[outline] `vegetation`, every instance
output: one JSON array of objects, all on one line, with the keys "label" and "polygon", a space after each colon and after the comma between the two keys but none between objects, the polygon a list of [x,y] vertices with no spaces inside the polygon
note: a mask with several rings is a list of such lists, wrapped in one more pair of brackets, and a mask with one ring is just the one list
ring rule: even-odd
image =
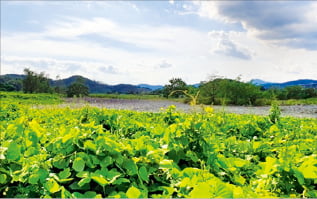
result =
[{"label": "vegetation", "polygon": [[[41,197],[70,198],[119,197],[124,198],[157,197],[170,198],[186,197],[197,198],[264,198],[273,197],[312,198],[317,197],[316,185],[317,177],[317,123],[316,119],[303,119],[288,117],[280,117],[278,106],[274,104],[268,116],[240,115],[220,113],[216,115],[210,107],[206,108],[204,113],[196,113],[188,114],[175,112],[175,107],[171,107],[160,113],[137,112],[86,107],[78,109],[62,108],[32,108],[18,103],[14,96],[8,97],[1,95],[0,120],[0,196],[14,198],[37,198]],[[32,93],[25,96],[37,96]]]},{"label": "vegetation", "polygon": [[217,79],[204,83],[200,87],[201,95],[199,99],[201,103],[208,104],[222,104],[247,105],[254,105],[257,99],[260,95],[260,88],[250,83],[244,83],[237,80],[223,79],[217,78]]},{"label": "vegetation", "polygon": [[[62,80],[59,79],[55,81],[49,79],[43,72],[38,74],[28,69],[24,69],[25,75],[13,75],[1,76],[0,83],[0,90],[5,91],[11,91],[23,89],[24,93],[56,93],[65,95],[68,97],[76,97],[91,95],[90,96],[128,99],[158,99],[163,97],[178,101],[182,101],[186,103],[202,104],[223,105],[231,104],[232,105],[271,105],[273,101],[279,100],[278,104],[282,105],[305,104],[317,104],[317,88],[312,88],[313,84],[307,85],[307,88],[297,85],[282,87],[266,86],[258,86],[251,83],[247,83],[243,82],[238,78],[234,80],[221,77],[213,77],[208,81],[202,82],[197,86],[188,85],[180,78],[174,78],[170,79],[169,84],[165,85],[162,89],[149,92],[149,89],[143,88],[136,86],[126,84],[122,84],[111,86],[102,84],[79,76],[75,76]],[[304,82],[315,82],[312,80],[301,80]],[[96,91],[102,91],[102,94],[95,94]],[[292,84],[297,82],[293,81]],[[301,81],[297,81],[299,84]]]},{"label": "vegetation", "polygon": [[19,92],[0,92],[0,98],[1,106],[3,106],[6,104],[10,104],[14,105],[15,104],[19,105],[21,104],[25,105],[44,104],[58,104],[62,102],[64,102],[63,101],[59,95],[55,94],[27,94]]},{"label": "vegetation", "polygon": [[272,102],[278,100],[284,100],[279,102],[281,104],[316,104],[315,98],[317,97],[317,90],[314,88],[304,88],[300,86],[290,86],[283,89],[281,88],[272,88],[265,90],[263,87],[254,85],[255,84],[241,82],[239,78],[235,80],[217,77],[207,82],[202,82],[198,88],[186,85],[184,81],[179,78],[174,78],[170,80],[170,84],[165,86],[161,92],[164,97],[185,98],[186,103],[192,101],[193,96],[197,96],[197,103],[202,104],[227,105],[225,104],[240,105],[271,105]]},{"label": "vegetation", "polygon": [[24,78],[22,82],[23,86],[23,92],[28,93],[52,93],[52,90],[49,84],[49,80],[47,76],[42,72],[43,73],[38,74],[26,68],[24,71],[26,76],[25,79]]},{"label": "vegetation", "polygon": [[0,91],[21,91],[22,89],[22,79],[21,75],[10,75],[10,77],[9,77],[5,75],[4,76],[0,76]]},{"label": "vegetation", "polygon": [[67,92],[67,97],[72,97],[76,96],[79,97],[84,96],[88,96],[89,92],[89,90],[87,86],[85,85],[84,81],[85,80],[81,78],[77,78],[75,82],[70,85],[67,89],[66,94]]},{"label": "vegetation", "polygon": [[185,94],[181,93],[183,92],[174,92],[177,91],[183,91],[187,90],[187,84],[180,78],[171,78],[173,79],[169,80],[169,84],[164,86],[164,88],[162,92],[163,96],[167,98],[170,97],[178,98]]}]

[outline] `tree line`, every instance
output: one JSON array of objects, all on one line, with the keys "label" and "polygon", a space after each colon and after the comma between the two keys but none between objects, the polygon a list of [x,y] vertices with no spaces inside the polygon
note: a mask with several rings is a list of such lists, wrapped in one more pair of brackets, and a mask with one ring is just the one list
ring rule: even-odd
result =
[{"label": "tree line", "polygon": [[[188,85],[180,78],[172,78],[162,89],[153,91],[151,94],[156,95],[160,95],[166,98],[183,98],[187,103],[193,100],[198,104],[211,104],[218,105],[222,104],[243,105],[263,105],[270,104],[270,100],[304,99],[317,97],[317,88],[305,88],[301,86],[290,86],[283,88],[274,88],[264,89],[264,87],[258,86],[251,83],[242,82],[240,78],[235,79],[231,79],[220,77],[214,77],[207,81],[202,82],[197,86]],[[73,97],[87,96],[89,94],[89,90],[83,78],[79,77],[68,86],[59,85],[51,86],[50,81],[52,82],[44,72],[38,73],[32,71],[28,68],[24,69],[25,78],[0,82],[0,90],[9,91],[21,90],[26,93],[58,93]]]},{"label": "tree line", "polygon": [[290,86],[283,88],[274,88],[265,89],[261,86],[258,86],[251,83],[247,83],[243,82],[238,78],[234,80],[220,77],[216,77],[208,81],[203,82],[197,87],[191,85],[187,85],[181,78],[172,78],[167,85],[164,86],[163,89],[155,92],[167,98],[184,98],[188,101],[192,99],[187,96],[195,96],[199,92],[196,99],[198,104],[210,104],[219,105],[223,104],[242,105],[263,105],[270,104],[270,100],[304,99],[317,97],[317,89],[313,88],[305,88],[301,86]]},{"label": "tree line", "polygon": [[21,90],[25,93],[55,93],[64,94],[68,96],[68,97],[72,97],[76,96],[78,97],[82,96],[86,96],[89,94],[89,90],[87,86],[85,84],[84,79],[78,77],[73,83],[66,87],[62,85],[51,86],[50,83],[51,80],[47,77],[49,76],[43,72],[39,73],[34,72],[27,68],[25,69],[24,70],[25,78],[23,79],[10,80],[6,82],[0,84],[0,90],[5,91],[12,91]]}]

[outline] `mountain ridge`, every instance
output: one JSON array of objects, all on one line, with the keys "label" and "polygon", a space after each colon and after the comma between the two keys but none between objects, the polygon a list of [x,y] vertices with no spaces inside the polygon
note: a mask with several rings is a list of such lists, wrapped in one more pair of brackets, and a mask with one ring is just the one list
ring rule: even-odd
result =
[{"label": "mountain ridge", "polygon": [[[124,84],[124,83],[112,85],[107,84],[97,81],[78,75],[74,75],[67,78],[62,79],[58,80],[49,79],[50,85],[55,86],[67,87],[68,86],[79,78],[83,79],[84,83],[88,86],[90,93],[132,93],[136,94],[145,93],[149,93],[155,90],[161,89],[165,86],[161,85],[141,84],[136,85],[128,84]],[[257,86],[261,86],[265,89],[274,88],[284,88],[288,86],[294,86],[298,85],[302,86],[306,88],[317,88],[317,80],[309,79],[301,79],[295,80],[279,83],[269,82],[259,79],[253,79],[249,82]],[[14,81],[22,81],[25,77],[25,75],[17,74],[6,74],[4,75],[0,75],[0,84],[3,84],[7,82]],[[191,85],[199,88],[200,83]],[[16,89],[17,88],[21,89],[21,86],[16,85]]]},{"label": "mountain ridge", "polygon": [[[279,83],[267,82],[260,79],[255,79],[255,84],[253,80],[250,81],[252,84],[261,86],[265,89],[274,88],[284,88],[290,86],[301,86],[305,88],[317,88],[317,80],[309,79],[301,79],[295,80]],[[263,83],[261,84],[260,82],[262,81]]]}]

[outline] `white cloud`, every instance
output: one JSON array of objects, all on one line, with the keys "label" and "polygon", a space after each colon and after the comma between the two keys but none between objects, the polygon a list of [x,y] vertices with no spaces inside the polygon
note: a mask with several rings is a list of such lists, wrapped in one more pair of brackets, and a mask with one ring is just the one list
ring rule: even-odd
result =
[{"label": "white cloud", "polygon": [[[139,84],[137,83],[166,84],[171,77],[181,77],[188,83],[197,83],[216,73],[221,76],[235,78],[241,74],[244,79],[259,78],[269,81],[284,81],[301,78],[316,78],[316,68],[317,58],[316,51],[294,48],[289,48],[290,44],[302,46],[307,39],[300,36],[287,38],[283,37],[283,31],[289,30],[289,34],[302,35],[307,30],[312,33],[315,28],[309,25],[312,23],[287,24],[288,29],[284,27],[272,31],[261,27],[269,24],[262,23],[259,19],[244,19],[243,12],[230,15],[222,9],[227,6],[219,7],[220,1],[195,1],[193,5],[186,1],[184,12],[187,16],[177,16],[177,20],[194,18],[199,22],[199,17],[189,15],[197,12],[197,7],[207,10],[200,12],[201,16],[208,17],[224,22],[223,26],[216,27],[210,26],[210,31],[190,27],[190,22],[184,26],[168,25],[164,24],[154,25],[144,22],[127,23],[123,20],[112,20],[99,14],[89,18],[84,16],[80,18],[57,16],[54,23],[50,22],[41,27],[42,32],[15,32],[7,30],[1,30],[1,74],[10,73],[21,73],[26,66],[38,72],[43,71],[49,73],[51,78],[59,74],[62,78],[76,74],[109,84],[124,83]],[[245,23],[246,31],[236,30],[229,31],[233,26],[222,31],[220,30],[228,23],[238,23]],[[105,4],[110,11],[112,4],[97,1],[91,4],[90,10],[94,10],[98,3]],[[306,11],[303,17],[311,20],[316,19],[313,11]],[[127,17],[137,13],[130,5],[126,4],[128,8]],[[175,6],[171,6],[166,3],[169,7],[181,7],[183,3],[175,2]],[[215,7],[208,8],[200,6],[204,4]],[[292,31],[297,27],[301,27],[302,30]],[[310,45],[314,45],[314,36]],[[169,12],[174,15],[177,10]],[[232,3],[225,1],[224,5]],[[143,10],[146,6],[138,7]],[[75,4],[80,7],[82,3]],[[209,20],[203,20],[204,24]],[[174,20],[172,24],[178,24]],[[277,37],[279,33],[281,38]]]},{"label": "white cloud", "polygon": [[172,64],[167,62],[166,60],[163,60],[159,65],[160,68],[168,68],[172,67]]},{"label": "white cloud", "polygon": [[230,38],[230,32],[218,31],[213,31],[209,32],[209,34],[211,41],[215,44],[216,44],[211,50],[212,53],[216,53],[239,58],[248,60],[252,58],[252,53],[245,47],[238,43],[240,42],[235,41]]},{"label": "white cloud", "polygon": [[196,12],[198,15],[227,23],[241,23],[244,28],[251,34],[252,34],[258,38],[276,45],[282,45],[294,48],[302,48],[310,50],[317,50],[317,19],[316,15],[317,11],[317,2],[305,1],[199,1],[192,3],[199,6]]}]

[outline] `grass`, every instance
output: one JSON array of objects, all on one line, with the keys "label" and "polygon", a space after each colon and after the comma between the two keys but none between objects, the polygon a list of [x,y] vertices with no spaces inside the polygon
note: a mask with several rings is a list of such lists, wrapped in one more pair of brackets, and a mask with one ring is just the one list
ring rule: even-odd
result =
[{"label": "grass", "polygon": [[310,105],[317,104],[317,98],[310,98],[306,99],[296,99],[282,100],[278,100],[278,105]]},{"label": "grass", "polygon": [[18,92],[5,92],[1,91],[0,94],[0,100],[1,104],[5,103],[9,103],[14,102],[21,104],[58,104],[63,102],[63,101],[60,95],[56,94],[40,93],[33,94]]}]

